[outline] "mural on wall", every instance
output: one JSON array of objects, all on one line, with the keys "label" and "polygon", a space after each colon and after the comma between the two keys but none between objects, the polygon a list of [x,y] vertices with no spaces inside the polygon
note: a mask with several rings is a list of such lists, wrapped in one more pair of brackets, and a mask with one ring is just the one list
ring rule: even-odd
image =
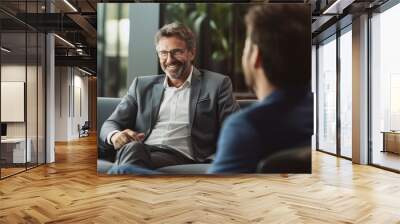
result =
[{"label": "mural on wall", "polygon": [[[249,42],[244,21],[249,5],[243,4],[173,3],[132,4],[124,3],[115,4],[99,3],[98,8],[98,25],[101,29],[98,40],[98,51],[99,55],[98,68],[99,73],[98,82],[97,121],[98,133],[98,172],[112,174],[193,174],[218,173],[212,167],[217,165],[211,163],[216,158],[230,158],[229,155],[217,157],[221,144],[217,144],[218,138],[225,118],[239,109],[238,103],[242,108],[256,102],[254,93],[248,95],[249,101],[234,101],[238,99],[243,99],[241,94],[250,92],[243,77],[242,61],[250,57],[242,57]],[[277,15],[292,15],[278,20],[288,19],[286,29],[272,29],[268,32],[276,32],[276,38],[269,41],[274,43],[280,41],[272,59],[276,60],[270,67],[280,64],[280,75],[288,60],[299,75],[295,77],[311,77],[311,41],[310,8],[305,4],[281,4],[261,5],[257,7],[266,7],[267,16],[275,16],[272,21],[277,21]],[[141,52],[142,60],[153,60],[156,54],[159,68],[158,74],[137,75],[132,83],[127,83],[125,68],[130,63],[134,63],[136,58],[125,49],[119,53],[121,45],[131,48],[138,43],[143,46],[145,41],[148,46],[154,45],[149,51],[154,52],[151,57],[146,57],[147,53]],[[302,151],[305,158],[295,172],[311,172],[311,156],[312,115],[313,103],[306,105],[305,123],[311,127],[306,129],[311,132],[305,135],[305,141],[298,145],[293,154]],[[126,30],[130,11],[133,7],[139,7],[143,11],[154,6],[156,14],[142,14],[141,21],[159,19],[160,23],[154,33],[147,32],[149,27],[133,26],[129,26],[131,30]],[[251,148],[252,144],[248,144],[249,148],[248,154],[234,160],[235,165],[245,162],[252,165],[248,170],[234,171],[232,173],[245,173],[263,172],[257,165],[265,155],[255,156],[260,151]],[[305,86],[309,86],[309,80],[304,84],[289,79],[289,83],[296,83],[296,88],[305,88],[303,93],[309,93]],[[134,39],[135,28],[148,35],[139,40]],[[292,40],[286,31],[298,35]],[[248,157],[257,157],[256,162],[249,162]],[[186,82],[182,77],[192,77],[192,81]],[[111,22],[120,26],[107,27]],[[287,59],[292,55],[296,55],[296,60]],[[278,14],[272,9],[285,10]],[[277,23],[270,23],[269,27],[275,27]],[[121,29],[126,31],[126,36],[120,33]],[[129,34],[129,43],[124,42]],[[270,172],[277,171],[275,166]],[[252,91],[254,86],[248,83]],[[237,156],[241,153],[231,153]],[[303,50],[292,51],[299,48]]]}]

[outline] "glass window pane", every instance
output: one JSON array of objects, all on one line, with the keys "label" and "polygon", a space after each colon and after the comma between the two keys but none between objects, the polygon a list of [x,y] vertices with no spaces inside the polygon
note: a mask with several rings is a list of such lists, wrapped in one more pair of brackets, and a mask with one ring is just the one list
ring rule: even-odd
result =
[{"label": "glass window pane", "polygon": [[27,44],[28,51],[27,60],[27,73],[26,90],[27,88],[26,100],[27,108],[26,106],[27,114],[27,139],[30,149],[31,153],[29,155],[30,157],[27,164],[28,168],[33,167],[37,165],[37,102],[37,77],[38,69],[37,65],[38,61],[38,52],[37,45],[38,37],[36,32],[29,31],[27,34]]},{"label": "glass window pane", "polygon": [[341,35],[340,40],[340,98],[340,107],[341,135],[341,145],[340,147],[341,151],[341,155],[347,157],[352,158],[352,34],[351,30]]},{"label": "glass window pane", "polygon": [[1,122],[7,133],[2,134],[1,147],[1,154],[2,178],[25,170],[25,164],[27,160],[30,161],[30,144],[26,142],[26,132],[25,107],[26,75],[26,32],[3,32],[1,35],[1,45],[3,49],[7,49],[7,51],[1,50],[1,108]]},{"label": "glass window pane", "polygon": [[38,84],[38,139],[37,147],[38,151],[38,164],[42,164],[45,163],[45,68],[45,61],[46,57],[45,46],[45,36],[43,33],[39,33],[38,52],[38,76],[37,80]]},{"label": "glass window pane", "polygon": [[335,37],[332,37],[333,40],[327,42],[320,45],[318,49],[318,116],[319,114],[318,121],[319,128],[318,139],[318,149],[332,153],[336,153],[336,83],[336,42]]},{"label": "glass window pane", "polygon": [[[104,85],[100,87],[99,96],[118,97],[122,97],[125,93],[130,84],[127,83],[128,72],[129,40],[130,27],[129,12],[129,4],[117,3],[119,4],[99,4],[98,11],[99,9],[98,26],[98,38],[99,42],[98,49],[99,60],[101,61],[98,73],[103,77]],[[111,76],[103,74],[115,74]]]},{"label": "glass window pane", "polygon": [[371,87],[372,95],[371,99],[372,141],[372,163],[394,169],[400,170],[400,107],[399,103],[400,95],[400,65],[399,60],[400,44],[398,40],[400,40],[400,27],[397,25],[400,20],[400,4],[398,4],[382,13],[374,15],[371,20],[372,30],[372,50],[372,68]]},{"label": "glass window pane", "polygon": [[[2,113],[15,116],[12,119],[6,116],[2,116],[2,138],[0,150],[0,155],[1,178],[8,176],[35,166],[45,162],[45,73],[44,64],[45,66],[45,35],[31,26],[27,26],[22,22],[0,11],[0,16],[3,22],[0,25],[0,43],[2,48],[0,64],[1,68],[1,84],[2,101],[0,109]],[[38,20],[37,13],[45,13],[45,0],[36,1],[0,1],[0,7],[4,9],[22,20]],[[4,97],[11,102],[7,102],[3,98]],[[31,21],[35,23],[38,21]]]}]

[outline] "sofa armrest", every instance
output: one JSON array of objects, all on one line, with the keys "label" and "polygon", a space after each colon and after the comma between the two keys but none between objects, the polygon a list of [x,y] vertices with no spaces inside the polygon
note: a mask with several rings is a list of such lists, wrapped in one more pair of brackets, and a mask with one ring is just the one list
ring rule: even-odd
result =
[{"label": "sofa armrest", "polygon": [[257,172],[260,173],[311,173],[311,147],[309,144],[308,146],[292,148],[288,149],[281,150],[267,157],[259,162]]}]

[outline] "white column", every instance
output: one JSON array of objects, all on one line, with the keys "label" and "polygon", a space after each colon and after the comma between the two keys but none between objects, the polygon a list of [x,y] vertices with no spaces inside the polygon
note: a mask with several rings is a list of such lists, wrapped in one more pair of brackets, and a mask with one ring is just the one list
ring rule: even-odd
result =
[{"label": "white column", "polygon": [[47,48],[46,57],[47,64],[46,71],[46,98],[47,96],[46,102],[47,106],[46,107],[46,145],[47,143],[46,152],[46,163],[50,163],[55,162],[55,147],[54,143],[55,129],[55,68],[55,53],[54,34],[47,34],[46,39],[46,50]]},{"label": "white column", "polygon": [[317,75],[316,66],[316,62],[317,64],[316,57],[316,46],[314,45],[312,45],[312,67],[311,69],[312,73],[311,88],[313,95],[313,104],[314,110],[313,115],[314,113],[313,124],[313,128],[312,145],[312,150],[316,150],[316,131],[317,121],[316,119],[317,113],[316,96],[317,89],[316,80],[316,73]]},{"label": "white column", "polygon": [[361,164],[368,164],[368,38],[368,15],[362,15],[359,17],[353,19],[352,30],[352,64],[353,62],[352,71],[353,75],[352,84],[352,93],[353,97],[352,104],[352,159],[354,163]]}]

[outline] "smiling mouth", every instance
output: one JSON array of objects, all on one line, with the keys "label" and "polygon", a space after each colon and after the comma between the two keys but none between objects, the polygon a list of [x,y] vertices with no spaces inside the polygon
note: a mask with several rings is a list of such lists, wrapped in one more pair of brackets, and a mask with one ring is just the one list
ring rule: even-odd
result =
[{"label": "smiling mouth", "polygon": [[167,67],[167,68],[172,70],[176,70],[181,66],[177,65],[170,65],[168,66]]}]

